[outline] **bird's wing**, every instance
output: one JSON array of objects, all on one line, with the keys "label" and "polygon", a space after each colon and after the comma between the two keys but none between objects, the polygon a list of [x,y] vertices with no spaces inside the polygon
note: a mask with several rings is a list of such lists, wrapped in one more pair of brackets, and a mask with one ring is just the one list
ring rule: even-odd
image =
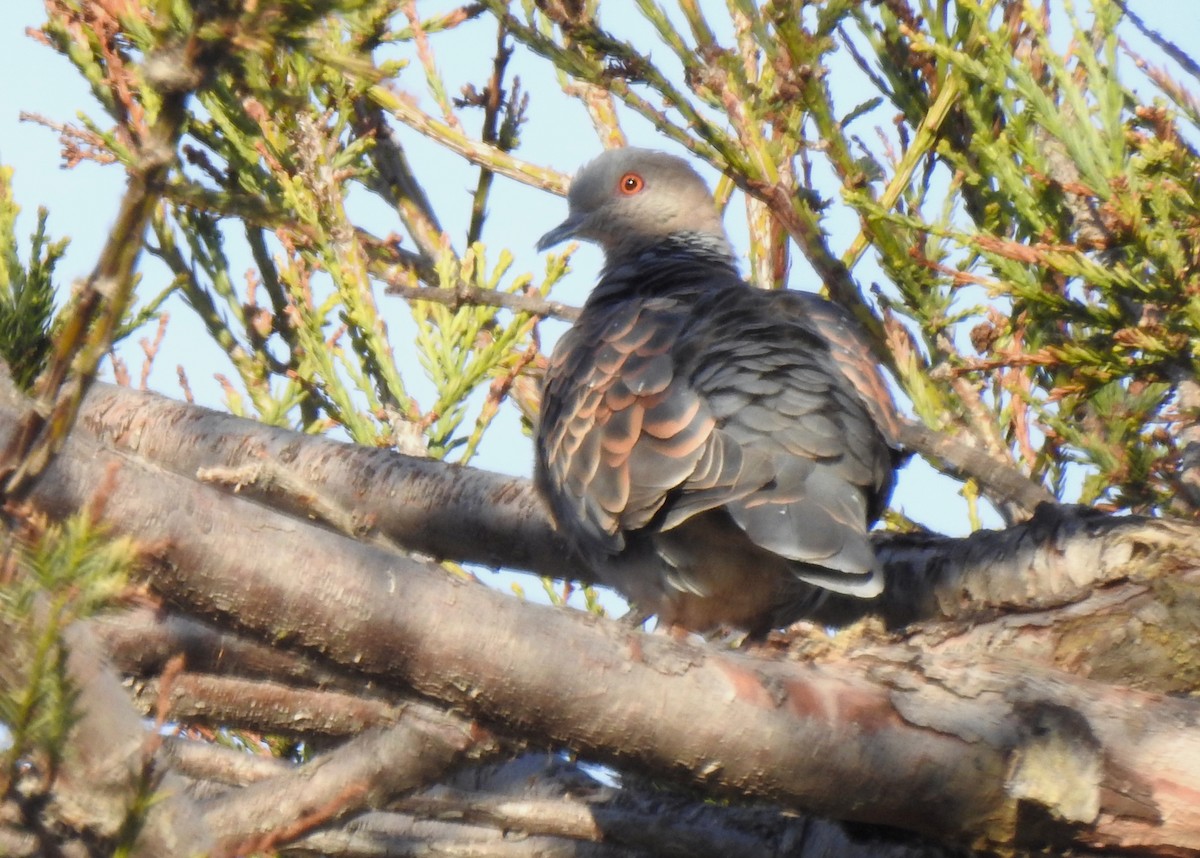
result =
[{"label": "bird's wing", "polygon": [[689,308],[676,300],[652,299],[625,302],[608,311],[587,314],[560,341],[549,363],[538,441],[538,480],[561,525],[572,528],[583,541],[612,554],[624,548],[623,531],[636,530],[656,522],[662,529],[672,527],[694,514],[755,491],[772,479],[767,459],[749,451],[719,429],[709,406],[682,369],[677,353],[690,318]]},{"label": "bird's wing", "polygon": [[539,476],[560,520],[591,544],[613,553],[624,547],[622,532],[647,527],[668,531],[704,510],[723,507],[754,544],[798,563],[797,576],[829,589],[868,596],[882,584],[867,536],[874,496],[891,480],[889,449],[849,381],[838,369],[827,344],[776,301],[776,295],[740,287],[702,291],[690,301],[676,297],[627,302],[581,320],[556,349],[548,375],[547,404],[539,434]]},{"label": "bird's wing", "polygon": [[890,449],[852,382],[846,377],[830,347],[807,318],[798,316],[780,293],[744,289],[696,312],[705,322],[691,331],[692,349],[698,356],[692,376],[694,387],[707,404],[720,430],[742,447],[769,458],[772,479],[759,489],[723,505],[755,544],[802,564],[796,574],[805,580],[841,592],[869,595],[883,585],[866,532],[875,516],[877,498],[891,490],[892,468]]},{"label": "bird's wing", "polygon": [[786,290],[775,293],[781,306],[827,343],[836,366],[853,386],[873,420],[893,449],[900,450],[901,418],[865,332],[859,322],[842,307],[813,293]]}]

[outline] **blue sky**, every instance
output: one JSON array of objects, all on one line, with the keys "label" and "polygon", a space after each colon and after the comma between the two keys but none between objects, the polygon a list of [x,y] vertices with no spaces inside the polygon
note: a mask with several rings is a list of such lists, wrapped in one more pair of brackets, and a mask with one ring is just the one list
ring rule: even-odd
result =
[{"label": "blue sky", "polygon": [[[86,163],[72,170],[62,169],[55,133],[37,124],[19,121],[21,111],[35,112],[57,122],[74,121],[80,108],[98,114],[83,81],[66,60],[24,35],[26,27],[39,25],[44,15],[40,0],[4,0],[0,21],[0,147],[0,162],[15,168],[14,191],[25,212],[18,228],[23,235],[32,230],[37,205],[47,205],[51,211],[50,230],[53,236],[71,236],[72,245],[59,273],[64,285],[85,274],[96,257],[116,209],[123,183],[122,171]],[[524,132],[520,156],[570,172],[599,150],[582,114],[568,115],[543,108],[556,94],[556,84],[543,65],[533,65],[518,52],[515,68],[535,97],[531,123]],[[495,215],[484,237],[492,248],[513,247],[519,269],[540,273],[544,266],[531,247],[537,236],[563,218],[563,201],[502,179],[492,208]],[[199,328],[189,329],[186,309],[172,305],[172,327],[168,337],[168,352],[157,365],[150,386],[172,396],[179,396],[174,364],[184,363],[200,402],[219,407],[221,394],[211,374],[230,370]],[[917,518],[941,530],[963,531],[962,506],[952,486],[934,479],[923,465],[916,464],[902,477],[896,501]],[[445,186],[430,189],[448,202],[441,209],[452,234],[462,235],[471,178],[456,157],[411,134],[405,137],[415,161],[431,175],[446,175]],[[1133,0],[1132,7],[1183,47],[1200,45],[1200,8],[1194,0]],[[475,21],[480,53],[460,51],[438,57],[451,85],[484,78],[494,37],[490,24]],[[572,276],[557,297],[570,303],[580,303],[601,260],[594,248],[583,248],[575,257]],[[528,441],[514,437],[502,445],[508,453],[487,455],[479,464],[513,473],[528,473]],[[659,146],[649,127],[634,120],[625,126],[635,144]],[[144,268],[148,294],[162,287],[162,272],[149,263]],[[800,288],[816,287],[798,264],[794,278]],[[422,1],[422,13],[458,4]],[[1155,60],[1156,50],[1134,40],[1137,50]],[[835,246],[844,247],[850,238],[834,234]],[[736,215],[727,218],[737,244]],[[515,419],[500,430],[515,434]],[[856,102],[853,92],[844,98],[847,108]],[[135,350],[132,369],[136,378],[138,367]]]}]

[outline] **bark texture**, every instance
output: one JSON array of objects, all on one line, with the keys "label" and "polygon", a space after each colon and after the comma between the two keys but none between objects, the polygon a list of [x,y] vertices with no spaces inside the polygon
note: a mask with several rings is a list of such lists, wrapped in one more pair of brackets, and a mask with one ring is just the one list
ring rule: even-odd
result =
[{"label": "bark texture", "polygon": [[[744,652],[671,640],[568,610],[531,605],[450,575],[431,563],[349,538],[212,486],[203,485],[76,433],[30,494],[31,503],[58,517],[87,505],[108,478],[104,516],[117,530],[143,538],[150,587],[179,610],[305,654],[336,669],[452,707],[508,735],[726,794],[751,795],[836,819],[891,826],[941,840],[990,848],[1114,849],[1157,854],[1190,854],[1200,847],[1200,703],[1074,676],[1060,669],[1073,621],[1088,602],[1112,613],[1122,603],[1145,623],[1166,606],[1146,594],[1196,592],[1198,531],[1183,524],[1048,510],[1022,528],[960,540],[906,538],[882,543],[884,560],[907,587],[927,588],[908,615],[939,620],[912,637],[870,632],[870,623],[823,644],[780,653],[765,649]],[[362,498],[389,494],[415,467],[418,483],[450,500],[460,556],[487,553],[494,563],[534,566],[545,556],[470,517],[482,505],[475,490],[499,484],[491,475],[387,456],[349,448],[292,436],[288,465],[313,480],[305,455],[312,444],[316,461],[348,456],[350,471],[382,480]],[[504,492],[480,519],[524,521],[525,532],[547,525],[522,481],[506,480]],[[1018,647],[1002,647],[1007,609],[1033,604],[1024,623],[1052,630],[1033,661]],[[254,444],[288,437],[256,426],[258,442],[234,435],[227,417],[215,450],[265,456]],[[427,536],[420,548],[450,555],[452,547]],[[150,428],[125,426],[121,438],[148,438]],[[0,427],[16,426],[15,410],[0,410]],[[201,435],[188,444],[155,441],[175,448],[204,449]],[[1087,673],[1088,659],[1075,652],[1077,673]],[[96,426],[94,399],[88,401],[88,425]],[[182,466],[240,465],[237,459]]]},{"label": "bark texture", "polygon": [[[431,557],[527,571],[546,576],[593,582],[595,577],[556,535],[546,512],[527,480],[294,433],[143,392],[97,383],[82,406],[81,422],[99,439],[188,478],[198,475],[295,516],[318,519],[350,534]],[[816,619],[844,624],[871,613],[897,629],[919,621],[981,621],[1007,612],[1051,609],[1082,601],[1098,588],[1154,577],[1191,531],[1186,524],[1107,516],[1082,508],[1065,508],[1045,504],[1027,524],[1001,531],[982,531],[963,540],[929,534],[876,536],[876,548],[888,572],[888,586],[878,602],[831,596]],[[1056,544],[1072,546],[1070,552],[1046,550]]]}]

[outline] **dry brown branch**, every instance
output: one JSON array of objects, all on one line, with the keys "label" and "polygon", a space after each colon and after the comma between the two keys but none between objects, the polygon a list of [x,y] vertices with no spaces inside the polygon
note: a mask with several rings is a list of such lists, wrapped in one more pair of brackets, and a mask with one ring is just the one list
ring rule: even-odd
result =
[{"label": "dry brown branch", "polygon": [[[72,438],[30,498],[53,515],[85,505],[111,458],[125,458],[104,514],[115,529],[157,536],[152,586],[171,602],[207,618],[236,617],[240,627],[324,657],[382,682],[411,688],[521,736],[571,748],[599,760],[674,776],[710,790],[755,795],[822,815],[901,827],[931,836],[1008,847],[1031,840],[1058,848],[1113,848],[1147,852],[1200,850],[1200,741],[1198,704],[1104,685],[995,655],[939,656],[900,644],[855,646],[818,664],[778,661],[650,636],[567,610],[525,604],[432,567],[316,530],[299,521],[158,470],[142,475],[143,466],[80,437]],[[1037,545],[1037,530],[1025,533],[1026,564],[1067,563],[1059,584],[1093,571],[1068,563],[1075,550],[1053,527],[1049,544]],[[1152,556],[1135,558],[1147,576],[1169,573]],[[1195,532],[1184,528],[1178,548],[1194,558]],[[253,559],[232,546],[257,545]]]},{"label": "dry brown branch", "polygon": [[[274,481],[240,487],[240,492],[302,517],[312,515],[312,497],[320,496],[322,506],[343,509],[355,535],[381,534],[388,541],[424,555],[529,571],[540,575],[589,581],[591,575],[557,538],[544,509],[527,481],[469,468],[453,468],[438,462],[308,437],[136,391],[100,386],[88,398],[83,415],[83,425],[106,441],[188,476],[210,467],[237,469],[283,462],[293,475],[303,474],[309,485],[304,493],[280,492]],[[964,541],[927,537],[881,542],[881,558],[894,570],[881,604],[830,597],[823,606],[825,619],[848,622],[868,611],[882,615],[894,627],[918,620],[993,616],[999,609],[1035,602],[1042,607],[1083,599],[1090,589],[1129,574],[1113,554],[1113,562],[1100,563],[1090,553],[1085,564],[1072,566],[1069,559],[1040,558],[1040,574],[1032,577],[1026,550],[1074,533],[1085,546],[1091,537],[1081,523],[1091,519],[1057,519],[1047,511],[1047,516],[1026,528],[996,534],[982,533]],[[1067,570],[1086,577],[1066,586]],[[1136,539],[1136,529],[1113,538]]]},{"label": "dry brown branch", "polygon": [[161,672],[171,657],[183,655],[188,671],[237,676],[340,691],[364,695],[361,683],[295,654],[251,640],[225,629],[218,628],[191,618],[147,608],[133,608],[96,617],[86,623],[118,670],[129,677],[148,678]]},{"label": "dry brown branch", "polygon": [[246,855],[280,846],[329,821],[355,814],[366,808],[377,807],[400,794],[444,777],[451,768],[462,763],[471,755],[478,757],[498,749],[486,732],[428,707],[412,706],[403,722],[393,727],[369,731],[302,766],[212,801],[205,808],[204,819],[210,830],[219,833],[219,845],[214,855]]},{"label": "dry brown branch", "polygon": [[274,683],[192,673],[185,673],[176,677],[168,689],[157,680],[150,680],[139,684],[134,693],[134,704],[145,713],[153,712],[161,693],[164,699],[169,720],[248,729],[260,732],[294,735],[352,736],[370,727],[384,726],[397,720],[403,711],[401,707],[344,693],[291,688]]},{"label": "dry brown branch", "polygon": [[[571,569],[568,549],[555,535],[542,506],[525,481],[469,468],[453,468],[435,461],[303,436],[137,391],[104,386],[88,399],[84,425],[110,443],[190,477],[201,468],[217,467],[235,469],[273,462],[284,463],[296,474],[305,474],[311,492],[322,496],[326,503],[348,510],[357,535],[376,531],[420,554],[443,557],[459,553],[458,559],[491,567],[509,566],[559,578]],[[305,517],[309,514],[306,497],[273,493],[269,487],[263,498]],[[381,498],[394,491],[387,503],[368,508],[363,502],[373,496]],[[255,485],[242,486],[243,495],[258,496]],[[472,536],[464,531],[463,521],[473,521]]]},{"label": "dry brown branch", "polygon": [[387,124],[380,108],[362,99],[356,104],[355,129],[358,135],[375,139],[370,155],[376,172],[372,188],[382,197],[394,205],[401,220],[417,247],[417,261],[423,270],[432,270],[433,263],[443,245],[443,231],[431,202],[413,173],[404,149]]},{"label": "dry brown branch", "polygon": [[486,290],[463,284],[452,290],[430,287],[410,286],[393,280],[387,286],[387,293],[411,300],[431,301],[454,309],[472,305],[492,306],[535,315],[573,321],[579,316],[579,309],[559,302],[543,299],[536,296]]},{"label": "dry brown branch", "polygon": [[294,770],[294,765],[278,757],[249,753],[208,742],[194,741],[177,737],[168,737],[164,743],[164,754],[180,774],[190,779],[208,781],[229,786],[241,786],[279,776]]},{"label": "dry brown branch", "polygon": [[970,479],[977,481],[984,493],[1001,504],[1015,504],[1027,513],[1042,503],[1055,503],[1055,497],[1040,484],[1031,480],[1015,467],[1009,458],[994,456],[945,434],[937,432],[923,425],[907,420],[902,422],[899,440],[905,448],[921,455],[945,473],[963,480]]}]

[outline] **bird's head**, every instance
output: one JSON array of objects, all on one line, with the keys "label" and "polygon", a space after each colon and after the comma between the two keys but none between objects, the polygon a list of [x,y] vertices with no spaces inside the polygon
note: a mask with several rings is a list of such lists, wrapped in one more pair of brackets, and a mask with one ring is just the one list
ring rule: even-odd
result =
[{"label": "bird's head", "polygon": [[701,242],[728,255],[729,245],[711,193],[704,181],[684,160],[661,152],[635,148],[623,148],[605,151],[582,168],[571,183],[568,197],[569,213],[565,221],[545,234],[538,242],[537,249],[542,251],[569,238],[591,241],[603,247],[609,263],[673,237]]}]

